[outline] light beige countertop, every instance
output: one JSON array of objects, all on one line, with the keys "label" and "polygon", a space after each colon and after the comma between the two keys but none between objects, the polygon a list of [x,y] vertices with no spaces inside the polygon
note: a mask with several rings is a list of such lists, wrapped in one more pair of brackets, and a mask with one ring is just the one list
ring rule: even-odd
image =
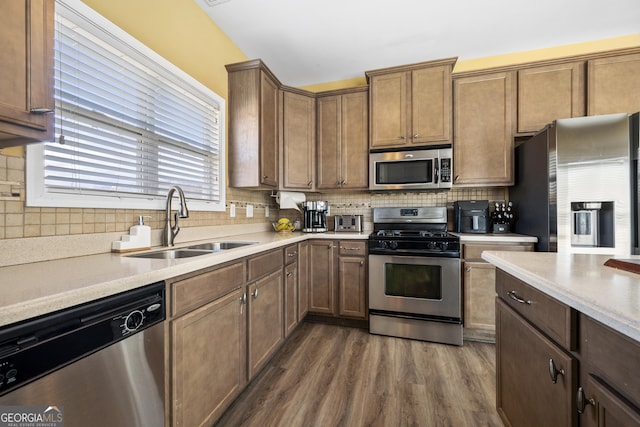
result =
[{"label": "light beige countertop", "polygon": [[176,248],[196,243],[215,241],[232,241],[255,242],[255,244],[195,257],[179,259],[153,259],[129,257],[125,254],[102,253],[0,267],[0,326],[6,325],[153,283],[255,254],[260,252],[311,239],[329,239],[344,240],[349,239],[366,240],[370,232],[362,233],[329,232],[323,233],[278,233],[267,231],[247,234],[239,234],[198,241],[194,241],[177,244]]},{"label": "light beige countertop", "polygon": [[459,236],[462,244],[467,243],[537,243],[537,237],[511,233],[489,233],[485,234],[475,233],[451,233]]},{"label": "light beige countertop", "polygon": [[[504,271],[565,304],[637,341],[640,341],[640,275],[605,266],[604,263],[612,256],[606,255],[580,254],[564,254],[540,252],[502,252],[486,251],[482,253],[482,258]],[[618,257],[640,259],[640,256]]]}]

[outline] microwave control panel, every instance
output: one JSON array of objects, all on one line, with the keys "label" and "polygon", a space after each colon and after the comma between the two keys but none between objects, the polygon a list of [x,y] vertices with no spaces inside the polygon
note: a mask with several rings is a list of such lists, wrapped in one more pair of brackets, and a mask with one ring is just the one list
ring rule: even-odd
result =
[{"label": "microwave control panel", "polygon": [[440,161],[440,181],[443,182],[451,182],[451,158],[441,158]]}]

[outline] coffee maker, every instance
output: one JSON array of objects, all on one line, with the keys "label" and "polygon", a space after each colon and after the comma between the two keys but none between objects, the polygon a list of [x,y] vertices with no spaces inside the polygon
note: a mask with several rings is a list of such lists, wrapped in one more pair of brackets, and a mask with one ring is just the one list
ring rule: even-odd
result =
[{"label": "coffee maker", "polygon": [[324,232],[328,231],[327,224],[327,219],[328,201],[306,201],[301,204],[304,212],[304,225],[302,231],[305,232]]}]

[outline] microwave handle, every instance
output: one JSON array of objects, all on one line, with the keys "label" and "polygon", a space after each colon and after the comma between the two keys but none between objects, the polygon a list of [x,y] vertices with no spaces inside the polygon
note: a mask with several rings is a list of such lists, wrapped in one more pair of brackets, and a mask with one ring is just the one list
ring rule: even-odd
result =
[{"label": "microwave handle", "polygon": [[440,159],[436,159],[436,160],[434,163],[434,184],[438,184],[439,178],[439,171]]}]

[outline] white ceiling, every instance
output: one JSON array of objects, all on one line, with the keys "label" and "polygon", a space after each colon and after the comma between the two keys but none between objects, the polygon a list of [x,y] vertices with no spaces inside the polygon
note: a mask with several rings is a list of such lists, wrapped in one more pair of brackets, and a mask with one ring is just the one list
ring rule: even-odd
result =
[{"label": "white ceiling", "polygon": [[360,77],[368,70],[457,56],[459,61],[640,33],[640,0],[439,0],[262,0],[194,0],[250,59],[261,58],[284,85],[301,86]]}]

